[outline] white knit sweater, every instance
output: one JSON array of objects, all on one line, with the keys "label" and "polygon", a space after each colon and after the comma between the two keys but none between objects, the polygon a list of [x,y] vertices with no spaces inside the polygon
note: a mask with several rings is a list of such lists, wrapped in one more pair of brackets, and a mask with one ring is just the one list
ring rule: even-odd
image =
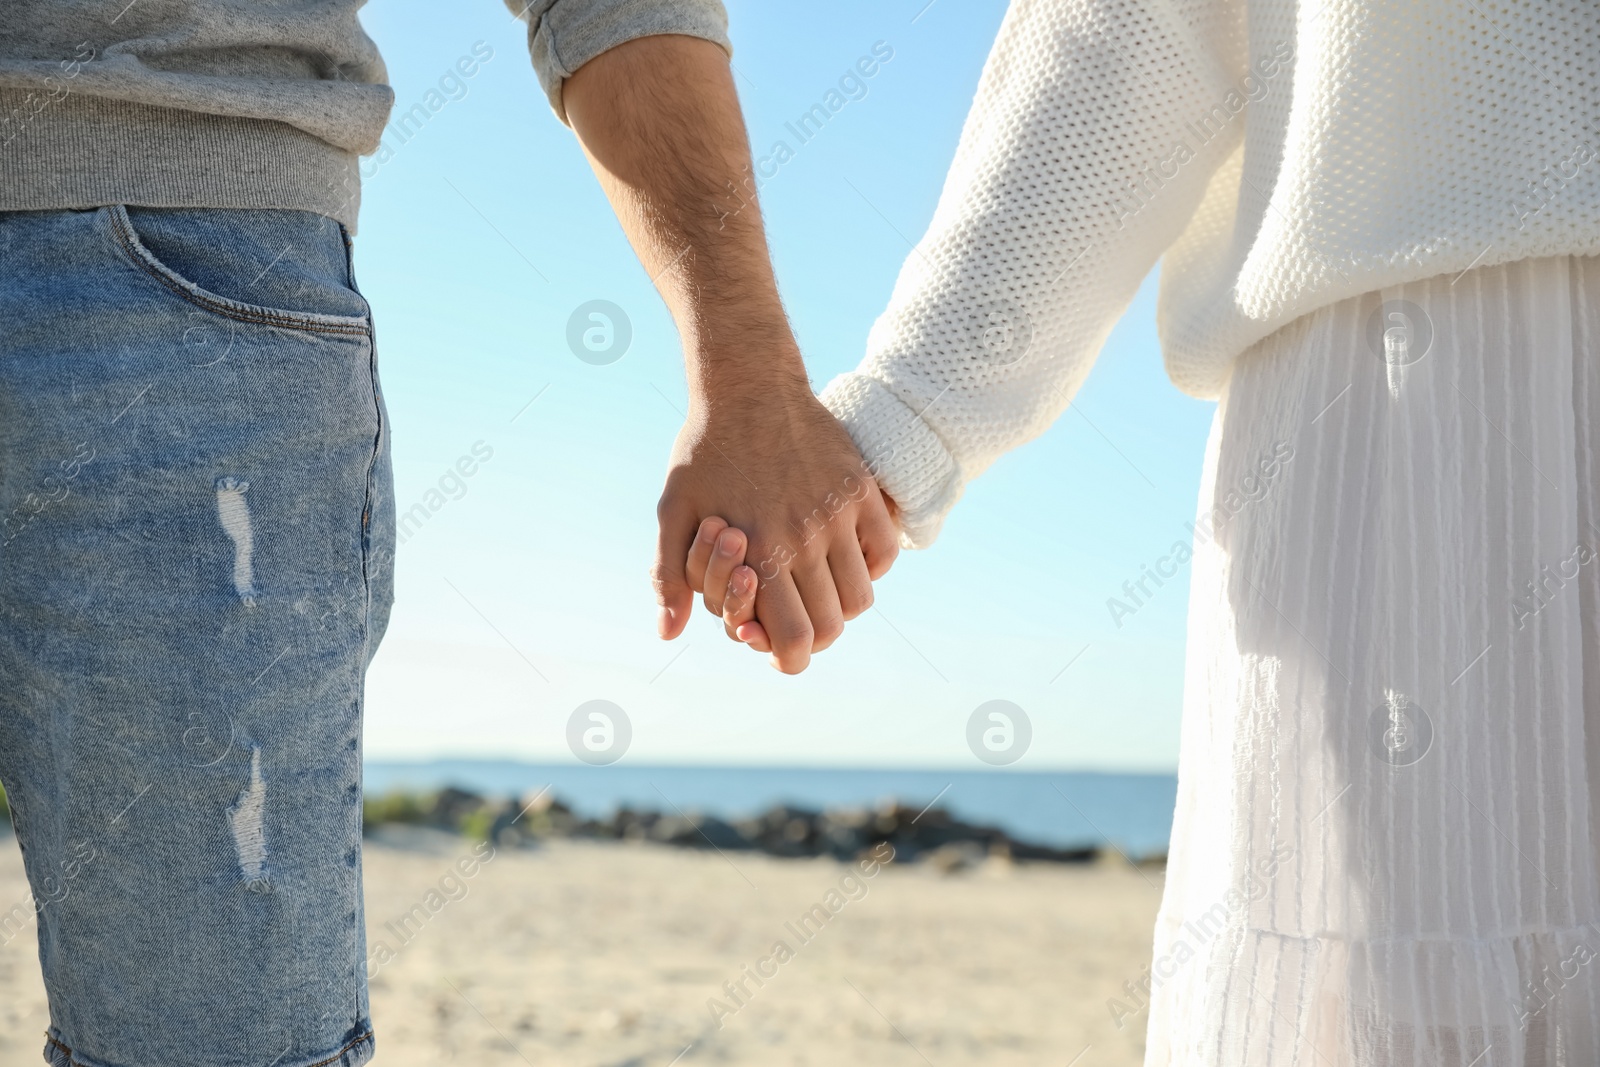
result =
[{"label": "white knit sweater", "polygon": [[1202,398],[1218,396],[1236,356],[1253,343],[1318,306],[1400,283],[1534,256],[1600,253],[1600,0],[1014,0],[989,58],[931,226],[905,264],[859,368],[832,381],[823,394],[902,511],[906,544],[929,545],[966,484],[1003,453],[1042,433],[1072,400],[1110,330],[1157,259],[1163,262],[1158,321],[1168,372],[1177,387]]}]

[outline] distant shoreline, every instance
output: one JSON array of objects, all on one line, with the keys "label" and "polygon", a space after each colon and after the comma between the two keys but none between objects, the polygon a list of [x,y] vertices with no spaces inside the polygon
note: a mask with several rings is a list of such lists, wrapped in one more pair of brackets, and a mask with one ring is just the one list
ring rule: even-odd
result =
[{"label": "distant shoreline", "polygon": [[[929,860],[947,871],[974,867],[988,860],[1079,864],[1098,861],[1107,850],[1093,841],[1064,849],[1015,837],[999,826],[967,822],[932,804],[919,808],[888,802],[873,808],[807,809],[780,803],[756,815],[731,821],[695,810],[621,807],[607,819],[584,817],[545,787],[525,797],[494,799],[452,786],[428,793],[397,791],[366,797],[363,809],[364,834],[371,837],[393,827],[416,827],[458,833],[497,847],[538,847],[554,840],[645,842],[722,853],[760,852],[777,858],[833,858],[840,861],[909,862]],[[1131,863],[1164,863],[1166,854],[1131,856],[1112,845],[1109,849]]]},{"label": "distant shoreline", "polygon": [[992,828],[1012,840],[1047,849],[1075,851],[1090,848],[1119,850],[1130,856],[1152,856],[1166,853],[1176,795],[1175,775],[1143,772],[773,766],[612,764],[600,766],[479,759],[436,759],[400,762],[373,760],[365,764],[366,791],[372,799],[394,792],[427,793],[450,787],[498,801],[531,796],[542,788],[561,800],[581,822],[613,819],[622,811],[680,817],[692,812],[734,824],[782,805],[819,813],[896,805],[918,811],[935,805],[955,821]]}]

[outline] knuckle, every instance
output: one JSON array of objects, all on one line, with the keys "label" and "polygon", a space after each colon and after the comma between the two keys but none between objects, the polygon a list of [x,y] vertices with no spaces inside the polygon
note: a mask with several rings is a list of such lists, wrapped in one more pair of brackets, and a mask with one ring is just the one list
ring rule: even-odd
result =
[{"label": "knuckle", "polygon": [[837,640],[844,632],[844,621],[842,617],[834,616],[823,620],[814,627],[814,643],[823,643],[830,644]]},{"label": "knuckle", "polygon": [[769,567],[786,568],[790,567],[798,556],[784,541],[762,538],[751,543],[748,550],[749,557],[760,561]]},{"label": "knuckle", "polygon": [[781,653],[791,653],[810,648],[813,640],[813,633],[810,624],[803,623],[783,623],[778,625],[776,631],[770,634],[774,647]]},{"label": "knuckle", "polygon": [[853,594],[842,601],[842,608],[843,618],[847,621],[852,620],[863,614],[872,606],[874,596],[869,592],[858,594]]}]

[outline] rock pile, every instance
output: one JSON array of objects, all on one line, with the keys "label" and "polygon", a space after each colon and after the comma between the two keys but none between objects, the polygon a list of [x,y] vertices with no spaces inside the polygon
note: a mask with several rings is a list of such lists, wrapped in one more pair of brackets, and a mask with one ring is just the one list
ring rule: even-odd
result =
[{"label": "rock pile", "polygon": [[774,856],[855,858],[885,841],[892,845],[897,862],[927,859],[944,869],[959,869],[992,857],[1012,860],[1079,863],[1096,860],[1101,850],[1094,846],[1064,849],[1017,840],[1000,828],[961,821],[941,807],[918,809],[891,802],[874,809],[815,810],[779,804],[751,818],[732,821],[697,812],[637,810],[624,806],[605,819],[585,818],[548,792],[522,799],[495,800],[452,786],[431,794],[394,793],[367,799],[364,807],[368,831],[387,822],[424,825],[489,839],[502,846],[535,845],[543,839],[556,838],[649,842],[689,848],[763,852]]}]

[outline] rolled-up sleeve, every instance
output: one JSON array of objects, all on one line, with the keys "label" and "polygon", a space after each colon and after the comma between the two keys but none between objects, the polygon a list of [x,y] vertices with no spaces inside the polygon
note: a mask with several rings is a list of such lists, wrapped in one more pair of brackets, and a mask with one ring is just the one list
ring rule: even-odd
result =
[{"label": "rolled-up sleeve", "polygon": [[567,118],[562,99],[564,81],[591,59],[612,48],[636,38],[665,34],[699,37],[717,44],[731,55],[726,10],[720,0],[505,0],[508,9],[528,24],[529,46],[534,68],[557,116],[566,124]]}]

